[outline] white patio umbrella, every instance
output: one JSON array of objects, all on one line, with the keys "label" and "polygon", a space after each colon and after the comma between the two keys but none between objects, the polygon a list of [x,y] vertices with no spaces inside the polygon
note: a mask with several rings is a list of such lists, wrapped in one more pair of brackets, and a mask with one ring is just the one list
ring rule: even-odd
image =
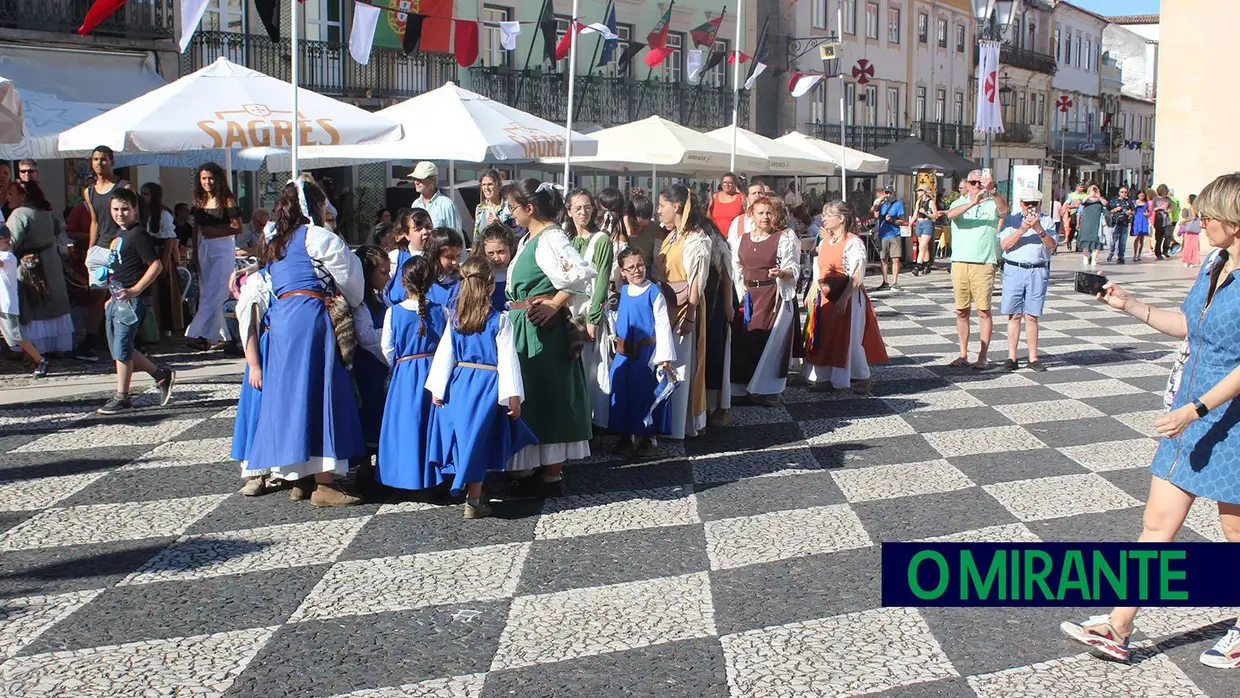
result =
[{"label": "white patio umbrella", "polygon": [[832,174],[836,168],[836,162],[825,155],[799,149],[791,145],[774,140],[745,129],[728,125],[705,134],[719,139],[731,144],[733,137],[733,130],[736,129],[736,140],[738,152],[755,152],[766,157],[769,163],[769,173],[777,175],[802,176],[824,176]]},{"label": "white patio umbrella", "polygon": [[12,81],[0,76],[0,143],[7,144],[20,143],[24,137],[23,115],[21,102]]},{"label": "white patio umbrella", "polygon": [[777,143],[782,143],[814,156],[826,156],[836,163],[844,166],[845,171],[862,174],[882,174],[888,170],[888,162],[885,158],[849,148],[824,140],[811,137],[799,132],[792,132],[773,140]]},{"label": "white patio umbrella", "polygon": [[[318,167],[341,166],[393,160],[423,160],[476,163],[497,162],[530,162],[550,157],[562,157],[565,152],[565,130],[562,126],[467,90],[449,81],[441,87],[379,111],[375,115],[410,126],[399,141],[377,145],[330,145],[305,147],[299,151],[301,163]],[[595,138],[574,132],[572,139],[573,161],[580,155],[593,155],[597,149]],[[287,169],[289,156],[281,154],[268,156],[268,168],[275,170]]]},{"label": "white patio umbrella", "polygon": [[[575,149],[573,156],[573,166],[598,170],[689,175],[712,175],[730,171],[731,143],[677,124],[658,116],[652,117],[595,132],[591,135],[599,142],[597,155],[580,157]],[[744,172],[766,172],[769,167],[767,158],[759,152],[738,144],[736,168]],[[563,158],[544,160],[545,164],[562,164]]]},{"label": "white patio umbrella", "polygon": [[401,138],[402,125],[340,101],[303,88],[299,89],[297,111],[300,118],[294,119],[293,95],[288,83],[221,58],[210,65],[60,133],[58,146],[62,154],[86,153],[102,143],[119,152],[137,151],[163,153],[204,150],[232,150],[253,147],[290,147],[298,132],[301,144],[383,143]]}]

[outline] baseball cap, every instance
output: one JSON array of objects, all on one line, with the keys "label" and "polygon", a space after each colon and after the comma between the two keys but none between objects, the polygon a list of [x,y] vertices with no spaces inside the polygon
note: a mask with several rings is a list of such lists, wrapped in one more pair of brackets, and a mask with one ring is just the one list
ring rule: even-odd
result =
[{"label": "baseball cap", "polygon": [[411,179],[426,179],[436,177],[438,171],[436,165],[429,161],[420,161],[409,176]]},{"label": "baseball cap", "polygon": [[889,184],[885,186],[884,185],[883,190],[885,192],[892,192],[896,191],[894,185]]}]

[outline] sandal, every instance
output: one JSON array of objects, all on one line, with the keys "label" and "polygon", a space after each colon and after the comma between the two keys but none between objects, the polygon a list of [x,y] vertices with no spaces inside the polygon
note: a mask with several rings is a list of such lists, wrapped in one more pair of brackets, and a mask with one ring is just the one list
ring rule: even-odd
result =
[{"label": "sandal", "polygon": [[949,365],[949,367],[958,368],[962,368],[966,367],[970,365],[967,358],[959,357],[953,361]]},{"label": "sandal", "polygon": [[989,367],[989,362],[985,361],[980,361],[970,364],[970,368],[975,371],[986,371]]}]

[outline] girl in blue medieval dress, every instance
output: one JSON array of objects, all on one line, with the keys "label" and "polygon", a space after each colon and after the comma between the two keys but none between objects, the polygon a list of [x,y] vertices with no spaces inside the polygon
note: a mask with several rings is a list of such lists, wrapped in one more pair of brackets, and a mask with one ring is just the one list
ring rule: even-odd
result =
[{"label": "girl in blue medieval dress", "polygon": [[238,402],[230,457],[241,463],[241,475],[245,482],[240,491],[244,496],[258,496],[267,492],[267,472],[248,469],[248,454],[254,440],[262,394],[264,359],[267,354],[269,311],[274,302],[269,275],[266,270],[259,270],[246,276],[241,288],[236,309],[240,339],[246,357],[246,366]]},{"label": "girl in blue medieval dress", "polygon": [[389,257],[391,274],[384,291],[389,305],[395,305],[405,299],[405,291],[401,278],[401,271],[407,261],[413,257],[422,255],[425,244],[433,227],[429,213],[422,209],[405,209],[399,214],[396,234],[397,248],[389,252]]},{"label": "girl in blue medieval dress", "polygon": [[393,368],[379,443],[377,480],[384,485],[405,490],[422,490],[440,485],[436,469],[427,461],[443,450],[439,443],[441,428],[425,385],[435,353],[444,331],[444,313],[440,307],[427,303],[426,297],[436,278],[436,268],[427,256],[416,256],[407,261],[398,275],[406,296],[405,300],[387,310],[383,325],[382,340],[383,352]]},{"label": "girl in blue medieval dress", "polygon": [[668,377],[675,377],[675,339],[672,332],[666,301],[659,287],[648,280],[645,259],[638,250],[628,247],[618,257],[619,270],[627,283],[621,289],[616,324],[616,353],[611,366],[609,428],[622,435],[615,451],[622,456],[634,452],[633,436],[642,438],[635,452],[643,458],[657,455],[656,434],[671,432],[670,412],[665,404],[656,409],[651,424],[646,424],[645,420],[655,402],[660,381],[659,372]]},{"label": "girl in blue medieval dress", "polygon": [[355,311],[355,324],[360,346],[354,357],[353,374],[359,400],[359,414],[369,456],[377,454],[384,409],[389,366],[381,346],[380,336],[384,323],[387,307],[384,298],[384,289],[391,272],[389,258],[380,247],[368,246],[359,247],[356,253],[362,265],[366,288],[364,304]]},{"label": "girl in blue medieval dress", "polygon": [[434,229],[427,240],[424,254],[438,267],[438,277],[428,293],[428,301],[444,309],[450,309],[456,295],[460,281],[460,267],[462,252],[464,248],[464,240],[460,232],[451,228],[442,227]]},{"label": "girl in blue medieval dress", "polygon": [[494,285],[490,263],[481,255],[469,259],[462,268],[462,279],[445,335],[436,352],[426,387],[439,409],[444,434],[449,438],[446,456],[439,469],[440,478],[451,481],[453,496],[464,490],[466,498],[465,519],[475,519],[489,516],[492,508],[482,500],[482,485],[487,471],[531,469],[539,464],[539,454],[536,437],[520,418],[524,391],[512,326],[506,316],[496,312],[491,305]]},{"label": "girl in blue medieval dress", "polygon": [[339,351],[328,307],[338,293],[350,309],[363,302],[364,282],[361,263],[338,235],[313,223],[312,215],[321,219],[327,198],[317,186],[300,180],[286,184],[274,211],[275,232],[262,251],[274,293],[263,382],[264,394],[259,410],[254,444],[250,447],[248,468],[294,482],[293,498],[310,500],[314,506],[346,506],[360,503],[360,499],[339,489],[334,480],[348,473],[350,459],[363,456],[366,450],[353,386]]}]

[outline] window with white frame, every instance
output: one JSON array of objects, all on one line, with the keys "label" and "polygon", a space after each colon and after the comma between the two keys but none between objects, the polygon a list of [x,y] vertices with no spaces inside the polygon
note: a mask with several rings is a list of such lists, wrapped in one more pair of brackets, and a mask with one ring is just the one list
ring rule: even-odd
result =
[{"label": "window with white frame", "polygon": [[682,72],[684,57],[683,53],[684,37],[684,33],[674,32],[668,33],[666,48],[673,50],[664,62],[665,78],[667,82],[680,82],[682,79]]},{"label": "window with white frame", "polygon": [[810,105],[810,112],[809,123],[816,124],[826,123],[827,106],[826,101],[826,89],[828,82],[827,80],[821,80],[814,88]]},{"label": "window with white frame", "polygon": [[1027,99],[1026,93],[1023,91],[1018,91],[1016,95],[1017,99],[1017,107],[1016,122],[1022,124],[1028,124]]},{"label": "window with white frame", "polygon": [[966,29],[964,24],[956,24],[956,39],[955,43],[957,53],[964,53],[966,49]]},{"label": "window with white frame", "polygon": [[1075,38],[1075,58],[1076,56],[1075,65],[1077,68],[1081,67],[1082,49],[1082,36],[1078,33]]},{"label": "window with white frame", "polygon": [[813,27],[819,29],[827,29],[828,15],[827,0],[812,0],[811,9],[811,22]]},{"label": "window with white frame", "polygon": [[927,91],[924,86],[918,86],[916,90],[914,117],[914,121],[920,122],[925,121],[926,115],[926,107]]},{"label": "window with white frame", "polygon": [[1019,46],[1023,36],[1022,31],[1022,21],[1018,18],[1013,18],[1011,26],[1008,28],[1005,39],[1005,42],[1013,46]]},{"label": "window with white frame", "polygon": [[935,97],[934,112],[935,121],[941,123],[945,121],[946,115],[946,89],[937,89]]},{"label": "window with white frame", "polygon": [[900,126],[900,115],[899,108],[900,100],[898,87],[887,87],[887,94],[886,110],[887,118],[887,126],[893,128]]},{"label": "window with white frame", "polygon": [[867,121],[867,125],[878,125],[878,90],[876,85],[866,85],[865,90]]},{"label": "window with white frame", "polygon": [[628,46],[633,33],[633,25],[627,24],[617,24],[616,29],[617,40],[611,56],[611,60],[604,66],[604,73],[610,77],[617,77],[620,73],[620,60]]},{"label": "window with white frame", "polygon": [[303,14],[305,29],[305,39],[312,41],[320,41],[339,44],[343,41],[343,5],[342,0],[309,0],[303,3]]},{"label": "window with white frame", "polygon": [[1064,47],[1064,63],[1070,66],[1073,62],[1073,54],[1072,33],[1069,31],[1065,33],[1063,45]]},{"label": "window with white frame", "polygon": [[917,19],[917,26],[918,42],[924,44],[928,43],[929,25],[929,15],[924,12],[919,12]]},{"label": "window with white frame", "polygon": [[1061,59],[1061,30],[1057,27],[1053,33],[1053,51],[1055,59],[1058,63]]},{"label": "window with white frame", "polygon": [[1088,72],[1092,72],[1094,68],[1093,53],[1093,43],[1092,38],[1086,38],[1084,44],[1085,51],[1083,60],[1085,69]]},{"label": "window with white frame", "polygon": [[964,93],[957,91],[954,95],[953,112],[954,118],[954,122],[958,124],[965,124],[965,108]]},{"label": "window with white frame", "polygon": [[[726,87],[728,84],[728,66],[726,58],[705,74],[701,82],[714,87]],[[721,54],[726,57],[728,54],[728,49],[729,43],[725,40],[717,40],[714,45],[711,53],[706,55],[705,60],[709,61],[712,54]]]},{"label": "window with white frame", "polygon": [[248,4],[243,0],[210,0],[207,5],[200,24],[203,31],[238,33],[245,33]]},{"label": "window with white frame", "polygon": [[879,39],[879,4],[876,2],[866,2],[866,37],[875,40]]},{"label": "window with white frame", "polygon": [[845,122],[850,125],[855,123],[856,84],[848,81],[845,85]]},{"label": "window with white frame", "polygon": [[[567,15],[559,15],[555,15],[556,25],[556,44],[562,39],[568,30],[570,20]],[[568,57],[564,59],[556,62],[555,67],[557,71],[563,72],[567,72],[568,66]]]},{"label": "window with white frame", "polygon": [[938,18],[937,22],[936,35],[937,44],[941,48],[946,48],[948,44],[948,20],[945,18]]},{"label": "window with white frame", "polygon": [[842,7],[843,33],[854,35],[856,34],[856,0],[843,0]]},{"label": "window with white frame", "polygon": [[481,42],[483,66],[492,67],[511,65],[511,59],[508,51],[503,48],[501,43],[502,35],[499,28],[499,22],[510,21],[512,9],[503,7],[484,5],[482,16],[483,21]]},{"label": "window with white frame", "polygon": [[1036,40],[1037,38],[1037,30],[1036,23],[1030,21],[1027,25],[1027,42],[1026,47],[1030,50],[1037,51],[1037,46]]},{"label": "window with white frame", "polygon": [[897,7],[888,7],[888,42],[894,44],[899,44],[901,41],[900,37],[901,33],[901,10]]}]

